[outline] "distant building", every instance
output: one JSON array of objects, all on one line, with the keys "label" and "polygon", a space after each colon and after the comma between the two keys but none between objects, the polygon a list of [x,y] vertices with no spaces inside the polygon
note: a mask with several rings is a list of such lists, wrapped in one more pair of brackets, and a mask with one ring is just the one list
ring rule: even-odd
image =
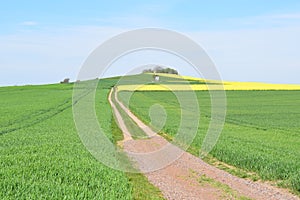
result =
[{"label": "distant building", "polygon": [[160,78],[159,75],[154,74],[153,77],[153,78],[155,82],[159,82]]}]

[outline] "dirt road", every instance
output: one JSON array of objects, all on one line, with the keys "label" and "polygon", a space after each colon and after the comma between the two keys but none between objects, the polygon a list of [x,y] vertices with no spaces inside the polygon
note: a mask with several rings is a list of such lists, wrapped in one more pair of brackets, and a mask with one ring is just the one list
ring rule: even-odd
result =
[{"label": "dirt road", "polygon": [[[276,200],[295,200],[300,199],[296,196],[291,194],[287,191],[264,183],[250,181],[245,179],[239,178],[206,163],[199,158],[183,151],[154,132],[140,120],[126,107],[119,101],[116,94],[111,91],[109,97],[109,101],[112,106],[118,124],[124,135],[124,140],[122,143],[124,150],[137,166],[142,173],[144,173],[150,182],[161,190],[166,199],[206,199],[210,200],[221,199],[243,199]],[[111,94],[115,94],[116,103],[120,105],[120,108],[124,110],[127,114],[149,137],[149,139],[145,139],[133,140],[119,112],[111,98]]]}]

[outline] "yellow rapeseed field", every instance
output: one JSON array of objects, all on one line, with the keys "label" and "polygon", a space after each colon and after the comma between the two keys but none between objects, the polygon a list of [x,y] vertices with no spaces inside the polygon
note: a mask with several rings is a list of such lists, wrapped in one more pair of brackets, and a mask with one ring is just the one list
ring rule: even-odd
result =
[{"label": "yellow rapeseed field", "polygon": [[[272,84],[252,82],[239,82],[219,81],[205,80],[200,78],[196,78],[187,76],[182,76],[171,74],[160,74],[158,75],[173,78],[182,79],[184,84],[172,84],[172,81],[170,81],[165,84],[164,83],[152,85],[119,85],[117,90],[127,90],[131,91],[135,90],[140,91],[158,91],[179,90],[193,90],[197,91],[206,90],[259,90],[300,90],[300,85],[286,84]],[[196,81],[210,83],[208,84],[188,84],[184,81]]]}]

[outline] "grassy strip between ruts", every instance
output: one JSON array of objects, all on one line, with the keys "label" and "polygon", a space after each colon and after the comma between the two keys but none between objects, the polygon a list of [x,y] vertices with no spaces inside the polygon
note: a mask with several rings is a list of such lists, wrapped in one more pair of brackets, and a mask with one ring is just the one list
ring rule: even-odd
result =
[{"label": "grassy strip between ruts", "polygon": [[208,177],[204,174],[199,176],[198,174],[193,171],[190,171],[190,173],[192,176],[196,176],[198,180],[199,184],[203,186],[208,185],[212,187],[217,188],[222,191],[223,195],[222,199],[227,199],[229,195],[232,199],[243,200],[250,200],[250,198],[243,196],[239,195],[238,192],[237,192],[233,190],[227,185],[219,182],[213,179]]},{"label": "grassy strip between ruts", "polygon": [[131,119],[121,107],[116,101],[115,96],[115,92],[113,92],[111,97],[122,118],[123,119],[125,124],[133,139],[138,139],[147,138],[147,136],[143,130]]}]

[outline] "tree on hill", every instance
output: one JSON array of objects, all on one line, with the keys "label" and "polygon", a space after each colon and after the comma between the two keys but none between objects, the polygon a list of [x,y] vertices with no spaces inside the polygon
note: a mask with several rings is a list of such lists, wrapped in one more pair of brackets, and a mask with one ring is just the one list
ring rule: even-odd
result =
[{"label": "tree on hill", "polygon": [[143,70],[143,73],[161,73],[174,74],[178,75],[178,71],[174,69],[167,67],[168,68],[164,68],[160,66],[156,66],[152,69],[153,68]]},{"label": "tree on hill", "polygon": [[64,80],[59,83],[62,83],[60,84],[69,83],[70,79],[69,78],[65,78]]}]

